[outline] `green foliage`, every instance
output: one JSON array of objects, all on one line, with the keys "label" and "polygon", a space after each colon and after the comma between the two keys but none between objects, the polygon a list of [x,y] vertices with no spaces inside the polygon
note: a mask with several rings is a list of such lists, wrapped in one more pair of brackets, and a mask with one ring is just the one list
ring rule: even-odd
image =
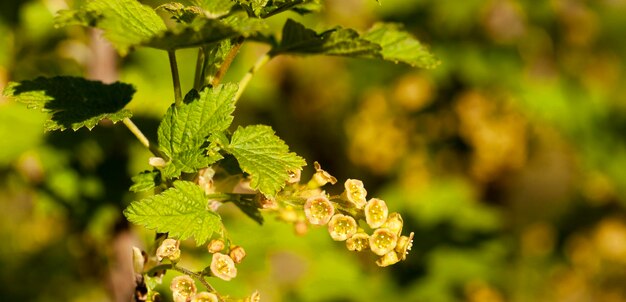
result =
[{"label": "green foliage", "polygon": [[98,81],[90,81],[82,78],[64,77],[43,78],[41,77],[34,80],[17,83],[12,81],[3,91],[3,95],[26,104],[30,108],[52,113],[51,117],[44,126],[47,131],[71,129],[77,130],[84,126],[91,130],[100,120],[107,119],[116,122],[131,116],[131,112],[122,108],[131,100],[135,90],[131,85],[118,82],[109,85]]},{"label": "green foliage", "polygon": [[271,127],[262,125],[257,125],[253,126],[240,127],[233,134],[230,144],[225,150],[233,154],[239,163],[242,170],[252,176],[251,187],[257,189],[264,194],[271,196],[276,194],[285,184],[289,177],[289,171],[293,171],[300,170],[306,163],[302,158],[289,151],[289,147],[278,137],[274,133]]},{"label": "green foliage", "polygon": [[237,0],[237,3],[243,7],[247,11],[249,15],[264,18],[289,10],[293,10],[297,12],[308,12],[315,9],[319,4],[319,0]]},{"label": "green foliage", "polygon": [[87,1],[79,10],[68,10],[59,12],[56,22],[58,26],[77,25],[98,27],[104,31],[104,35],[115,47],[119,51],[121,55],[126,55],[131,47],[141,44],[152,39],[157,36],[162,32],[166,30],[165,24],[153,9],[140,3],[135,0],[121,0],[117,1],[97,0],[92,1]]},{"label": "green foliage", "polygon": [[137,175],[132,177],[133,185],[129,189],[130,191],[135,192],[140,192],[149,190],[155,188],[161,181],[161,173],[157,170],[153,171],[144,171]]},{"label": "green foliage", "polygon": [[219,231],[221,227],[221,220],[219,215],[211,210],[207,209],[207,197],[202,189],[193,183],[185,181],[175,181],[173,187],[160,194],[149,197],[139,201],[134,201],[124,211],[124,215],[132,222],[163,233],[169,233],[170,236],[178,238],[182,240],[193,237],[198,246],[207,242],[213,233]]},{"label": "green foliage", "polygon": [[388,24],[380,23],[373,26],[366,34],[362,35],[351,29],[337,28],[318,33],[293,20],[288,19],[283,28],[282,40],[279,45],[272,50],[272,54],[319,54],[366,58],[374,58],[409,64],[414,67],[433,68],[439,64],[438,60],[417,40],[408,33],[402,30],[398,24]]},{"label": "green foliage", "polygon": [[226,130],[232,122],[233,118],[232,114],[235,108],[235,94],[238,88],[236,84],[229,83],[212,88],[207,86],[199,92],[192,90],[185,96],[184,103],[177,107],[173,105],[169,108],[158,128],[158,138],[159,144],[164,153],[169,157],[170,161],[164,172],[165,177],[177,177],[182,172],[194,172],[214,162],[217,158],[210,158],[206,156],[206,148],[205,144],[209,135],[218,132]]}]

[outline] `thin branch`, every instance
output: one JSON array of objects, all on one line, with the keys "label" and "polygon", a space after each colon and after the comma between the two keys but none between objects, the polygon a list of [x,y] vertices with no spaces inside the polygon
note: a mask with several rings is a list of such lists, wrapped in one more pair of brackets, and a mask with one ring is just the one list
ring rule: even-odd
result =
[{"label": "thin branch", "polygon": [[173,82],[175,97],[175,106],[180,106],[182,102],[182,96],[179,76],[176,58],[174,49],[170,51],[168,51],[168,55],[169,59]]},{"label": "thin branch", "polygon": [[195,278],[203,284],[210,292],[217,293],[217,291],[209,284],[201,273],[197,273],[185,268],[175,265],[171,268],[173,269],[180,272]]},{"label": "thin branch", "polygon": [[258,59],[256,62],[244,76],[239,83],[239,88],[235,96],[235,103],[240,98],[243,93],[243,92],[249,83],[256,72],[263,66],[268,62],[271,60],[272,56],[268,53]]},{"label": "thin branch", "polygon": [[140,142],[143,145],[147,148],[156,156],[162,157],[161,153],[149,140],[138,127],[134,124],[130,118],[124,118],[122,121],[125,126],[129,129],[131,133],[135,135],[135,136]]},{"label": "thin branch", "polygon": [[244,37],[239,37],[233,46],[230,50],[220,68],[216,73],[213,78],[210,84],[213,86],[217,86],[220,82],[223,77],[226,73],[237,54],[244,41]]},{"label": "thin branch", "polygon": [[204,47],[199,47],[198,52],[195,71],[194,82],[194,89],[198,90],[201,88],[203,79],[202,80],[203,75],[204,55]]}]

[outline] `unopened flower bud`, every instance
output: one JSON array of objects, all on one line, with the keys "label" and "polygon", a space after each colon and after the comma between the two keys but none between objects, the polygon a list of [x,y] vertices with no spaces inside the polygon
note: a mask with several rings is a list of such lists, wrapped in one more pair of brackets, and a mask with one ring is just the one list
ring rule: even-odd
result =
[{"label": "unopened flower bud", "polygon": [[232,246],[229,254],[230,258],[236,263],[241,263],[246,256],[246,253],[242,246]]},{"label": "unopened flower bud", "polygon": [[132,253],[133,266],[134,272],[137,274],[142,274],[143,272],[145,261],[145,257],[144,257],[142,252],[139,248],[135,247],[132,248],[133,254]]},{"label": "unopened flower bud", "polygon": [[373,229],[378,228],[383,225],[386,221],[388,217],[388,208],[386,204],[383,200],[376,198],[371,198],[365,207],[364,211],[366,219],[367,224]]},{"label": "unopened flower bud", "polygon": [[301,178],[301,174],[302,170],[300,169],[296,170],[292,170],[288,171],[289,179],[288,177],[287,183],[290,184],[298,183],[299,182]]},{"label": "unopened flower bud", "polygon": [[296,234],[296,235],[301,236],[305,235],[308,231],[308,226],[306,222],[304,221],[299,220],[294,223],[294,230]]},{"label": "unopened flower bud", "polygon": [[403,220],[400,214],[396,212],[390,214],[389,215],[386,221],[383,225],[382,227],[388,229],[393,232],[398,236],[400,236],[403,226]]},{"label": "unopened flower bud", "polygon": [[173,239],[169,238],[164,240],[157,250],[156,254],[158,261],[162,261],[165,258],[169,259],[170,261],[175,262],[179,260],[181,252],[179,248],[180,241]]},{"label": "unopened flower bud", "polygon": [[280,207],[279,206],[275,198],[273,197],[267,197],[264,195],[259,193],[258,195],[257,193],[258,202],[259,206],[263,209],[272,210],[276,210]]},{"label": "unopened flower bud", "polygon": [[378,260],[376,262],[377,266],[384,267],[392,265],[400,261],[396,252],[396,251],[390,251],[384,255]]},{"label": "unopened flower bud", "polygon": [[316,172],[312,177],[312,179],[308,182],[307,186],[310,188],[318,188],[330,183],[334,185],[337,181],[337,179],[321,168],[320,164],[318,162],[314,162],[314,165]]},{"label": "unopened flower bud", "polygon": [[230,281],[231,279],[236,277],[237,273],[237,269],[233,260],[230,256],[219,253],[214,253],[212,259],[210,266],[210,269],[213,275],[217,277],[226,281]]},{"label": "unopened flower bud", "polygon": [[413,242],[414,232],[410,232],[409,236],[401,236],[398,240],[395,250],[401,258],[401,260],[405,260],[408,254],[412,247]]},{"label": "unopened flower bud", "polygon": [[167,163],[166,162],[163,158],[159,157],[150,157],[149,160],[149,165],[157,168],[161,168],[165,167]]},{"label": "unopened flower bud", "polygon": [[208,252],[212,254],[222,251],[224,249],[225,245],[224,241],[219,239],[212,239],[207,246]]},{"label": "unopened flower bud", "polygon": [[210,199],[207,203],[207,209],[212,210],[210,211],[216,212],[223,204],[224,203],[218,200]]},{"label": "unopened flower bud", "polygon": [[314,225],[325,225],[330,220],[334,213],[334,207],[330,201],[324,196],[310,197],[305,203],[304,208],[305,215],[309,222]]},{"label": "unopened flower bud", "polygon": [[202,169],[198,172],[198,184],[205,192],[205,194],[210,194],[215,193],[215,190],[213,178],[215,174],[215,170],[210,167],[206,167],[208,168]]},{"label": "unopened flower bud", "polygon": [[328,225],[328,230],[332,239],[336,241],[343,241],[349,238],[356,233],[357,229],[357,223],[353,217],[340,214],[335,214],[331,219]]},{"label": "unopened flower bud", "polygon": [[201,292],[197,294],[191,299],[191,302],[217,302],[219,301],[218,296],[213,293],[205,292]]},{"label": "unopened flower bud", "polygon": [[362,251],[366,249],[369,249],[369,237],[370,236],[365,233],[361,232],[355,234],[351,237],[346,240],[346,246],[348,250],[353,251]]},{"label": "unopened flower bud", "polygon": [[258,290],[255,290],[251,295],[250,297],[246,297],[244,300],[244,302],[259,302],[261,301],[260,294]]},{"label": "unopened flower bud", "polygon": [[172,290],[173,296],[175,302],[185,302],[189,299],[196,294],[197,289],[195,283],[192,278],[186,275],[181,275],[173,278],[171,283],[170,288]]},{"label": "unopened flower bud", "polygon": [[344,185],[345,190],[342,196],[344,198],[354,205],[356,208],[361,209],[366,205],[366,198],[367,192],[364,186],[362,181],[354,179],[347,179]]},{"label": "unopened flower bud", "polygon": [[386,254],[394,249],[397,243],[397,237],[396,233],[395,233],[390,230],[385,228],[381,228],[374,231],[374,233],[369,237],[370,243],[370,248],[376,255],[382,256]]}]

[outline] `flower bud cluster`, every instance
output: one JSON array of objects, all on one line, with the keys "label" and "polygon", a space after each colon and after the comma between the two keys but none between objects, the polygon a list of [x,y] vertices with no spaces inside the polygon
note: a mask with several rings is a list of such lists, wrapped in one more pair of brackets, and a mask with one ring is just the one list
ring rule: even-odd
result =
[{"label": "flower bud cluster", "polygon": [[220,253],[225,250],[226,245],[222,239],[215,239],[210,241],[207,247],[209,253],[213,254],[210,266],[210,270],[213,276],[217,277],[226,281],[229,281],[237,276],[237,269],[235,265],[241,263],[246,256],[246,253],[243,247],[235,245],[231,246],[227,254]]}]

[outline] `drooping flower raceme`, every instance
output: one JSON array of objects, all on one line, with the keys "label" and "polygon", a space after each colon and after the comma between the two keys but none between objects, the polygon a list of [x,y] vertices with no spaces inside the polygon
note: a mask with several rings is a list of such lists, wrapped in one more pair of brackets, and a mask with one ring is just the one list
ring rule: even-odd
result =
[{"label": "drooping flower raceme", "polygon": [[346,244],[347,249],[351,251],[359,251],[359,252],[364,250],[369,249],[369,235],[363,232],[358,232],[351,237],[347,239]]}]

